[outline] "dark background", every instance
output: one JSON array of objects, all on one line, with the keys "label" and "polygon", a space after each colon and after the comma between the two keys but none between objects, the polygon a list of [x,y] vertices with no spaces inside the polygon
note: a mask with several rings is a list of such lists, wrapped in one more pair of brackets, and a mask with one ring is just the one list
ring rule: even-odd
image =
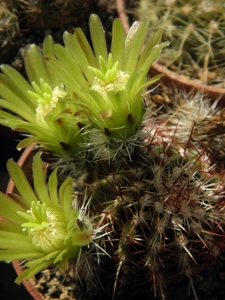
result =
[{"label": "dark background", "polygon": [[[13,157],[15,161],[20,157],[20,152],[16,150],[16,146],[18,142],[18,135],[10,129],[4,127],[0,125],[0,190],[5,192],[7,185],[8,180],[8,176],[7,171],[5,166],[8,159]],[[27,292],[22,284],[19,286],[13,282],[17,276],[11,264],[7,264],[3,262],[0,262],[0,300],[31,300],[33,299]]]}]

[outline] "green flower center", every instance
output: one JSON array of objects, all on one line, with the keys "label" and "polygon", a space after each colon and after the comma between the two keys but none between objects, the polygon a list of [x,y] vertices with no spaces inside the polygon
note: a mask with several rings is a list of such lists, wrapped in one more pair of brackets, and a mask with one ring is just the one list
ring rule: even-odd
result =
[{"label": "green flower center", "polygon": [[38,105],[36,109],[36,119],[39,123],[43,121],[45,116],[51,112],[54,107],[56,107],[57,104],[59,100],[59,98],[63,98],[68,94],[64,91],[59,89],[57,85],[53,90],[41,77],[40,82],[40,87],[35,83],[37,82],[32,82],[32,86],[33,86],[35,92],[31,91],[28,91],[29,95],[34,99],[37,101]]},{"label": "green flower center", "polygon": [[101,55],[99,58],[99,61],[100,69],[99,69],[89,66],[89,69],[92,70],[96,77],[95,78],[92,84],[91,89],[92,89],[98,92],[104,97],[107,92],[110,91],[114,90],[115,91],[124,90],[126,86],[127,82],[130,77],[130,75],[120,70],[118,70],[119,63],[118,61],[114,63],[113,64],[112,54],[110,53],[108,57],[108,59],[107,64]]},{"label": "green flower center", "polygon": [[46,208],[46,205],[39,202],[32,202],[31,209],[25,213],[19,212],[19,214],[23,216],[28,222],[22,224],[23,230],[27,230],[32,240],[33,245],[38,248],[41,248],[44,252],[48,253],[62,249],[66,247],[64,242],[66,238],[67,232],[67,227],[65,222],[61,213],[51,208]]}]

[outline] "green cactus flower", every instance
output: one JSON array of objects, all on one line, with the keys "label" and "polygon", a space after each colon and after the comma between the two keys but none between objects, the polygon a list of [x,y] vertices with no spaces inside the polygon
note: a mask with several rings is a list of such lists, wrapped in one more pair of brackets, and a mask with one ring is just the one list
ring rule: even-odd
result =
[{"label": "green cactus flower", "polygon": [[163,32],[161,29],[145,44],[146,37],[150,21],[147,19],[142,22],[135,22],[126,36],[121,20],[117,19],[113,21],[111,51],[108,51],[103,27],[99,17],[92,14],[89,23],[92,45],[90,45],[83,31],[78,27],[73,34],[64,32],[64,47],[59,44],[54,44],[51,35],[45,38],[42,51],[35,45],[30,45],[25,52],[25,65],[29,83],[15,70],[11,66],[1,65],[0,84],[0,108],[0,123],[4,125],[29,135],[18,144],[19,149],[25,147],[34,141],[43,148],[51,151],[58,156],[73,158],[83,154],[92,140],[93,131],[112,145],[115,141],[117,149],[118,143],[123,143],[135,136],[142,125],[143,117],[146,111],[143,104],[144,95],[147,87],[161,78],[161,74],[151,78],[147,76],[152,64],[158,57],[161,49],[169,43],[160,43]]},{"label": "green cactus flower", "polygon": [[[83,142],[82,129],[86,124],[85,117],[76,115],[78,107],[70,102],[63,101],[69,97],[62,84],[58,82],[57,78],[47,70],[46,63],[43,59],[40,51],[36,45],[32,45],[26,49],[25,59],[26,71],[31,84],[26,81],[17,71],[10,66],[6,65],[1,65],[0,84],[0,96],[1,94],[0,105],[3,108],[0,111],[0,123],[13,129],[30,135],[19,143],[18,148],[23,148],[35,141],[43,148],[49,150],[58,155],[66,157],[72,157],[80,151],[80,147]],[[46,53],[46,43],[44,43],[43,52]]]},{"label": "green cactus flower", "polygon": [[81,254],[83,246],[89,245],[93,241],[95,234],[89,223],[85,219],[84,211],[80,212],[78,208],[73,205],[73,180],[70,176],[64,181],[58,190],[57,169],[50,175],[47,186],[45,182],[46,168],[40,157],[40,153],[36,153],[33,162],[33,166],[34,192],[20,167],[10,159],[7,165],[9,173],[13,180],[20,195],[13,194],[7,195],[0,193],[0,204],[1,208],[0,215],[0,237],[1,241],[0,256],[0,261],[10,262],[14,260],[26,260],[24,271],[17,277],[16,282],[20,283],[34,275],[44,268],[53,265],[57,265],[61,271],[66,271],[71,261],[78,259]]},{"label": "green cactus flower", "polygon": [[58,76],[61,82],[69,88],[74,93],[75,103],[83,107],[86,111],[92,126],[104,134],[111,140],[118,138],[124,140],[134,135],[141,124],[145,111],[143,105],[144,90],[150,85],[159,80],[160,76],[147,79],[148,73],[152,64],[158,57],[161,49],[167,45],[167,42],[159,44],[163,31],[159,31],[148,41],[146,45],[144,44],[150,21],[147,19],[142,22],[135,22],[126,37],[121,20],[117,19],[113,21],[111,51],[112,52],[108,52],[102,23],[97,15],[91,15],[89,24],[92,43],[93,51],[82,31],[77,28],[73,35],[65,31],[64,38],[65,47],[58,45],[54,45],[55,57],[47,56],[46,59],[49,66]]}]

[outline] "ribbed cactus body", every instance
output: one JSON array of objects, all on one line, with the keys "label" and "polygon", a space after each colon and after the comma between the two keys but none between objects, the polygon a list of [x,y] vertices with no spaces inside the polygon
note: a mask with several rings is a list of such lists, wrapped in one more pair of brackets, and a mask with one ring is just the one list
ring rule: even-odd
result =
[{"label": "ribbed cactus body", "polygon": [[[161,299],[171,299],[166,289],[176,280],[186,280],[186,292],[191,288],[191,294],[195,295],[197,288],[195,284],[197,276],[205,269],[210,268],[221,254],[225,240],[223,229],[225,225],[224,190],[224,172],[219,171],[216,165],[211,161],[209,149],[201,147],[192,138],[191,131],[186,139],[176,134],[176,129],[171,126],[166,126],[165,122],[150,118],[141,131],[142,141],[137,144],[130,156],[118,157],[116,161],[107,162],[102,161],[90,172],[89,181],[85,189],[92,199],[90,206],[90,215],[98,221],[100,226],[105,226],[105,235],[101,241],[104,249],[115,261],[115,277],[113,298],[121,299],[118,293],[125,290],[132,284],[138,285],[143,284],[143,289],[147,287],[144,282],[148,281],[148,292]],[[95,216],[98,211],[100,216]]]},{"label": "ribbed cactus body", "polygon": [[73,23],[77,23],[79,21],[83,21],[88,18],[89,13],[90,14],[94,4],[96,0],[74,1],[53,0],[47,1],[37,0],[33,1],[33,0],[24,1],[18,0],[10,0],[8,5],[11,9],[15,10],[21,22],[25,23],[27,27],[31,27],[32,29],[55,28],[61,26],[65,24]]},{"label": "ribbed cactus body", "polygon": [[138,14],[141,19],[147,16],[151,18],[152,22],[150,33],[159,28],[165,28],[165,33],[164,38],[170,41],[170,47],[166,48],[159,62],[166,66],[172,70],[187,77],[199,80],[207,84],[217,84],[224,80],[224,57],[225,49],[224,45],[225,27],[225,18],[223,1],[191,1],[181,0],[169,1],[147,0],[141,0]]},{"label": "ribbed cactus body", "polygon": [[19,28],[18,19],[16,15],[11,11],[7,8],[6,4],[2,3],[0,3],[0,48],[1,54],[0,63],[4,62],[2,61],[4,60],[8,60],[11,55],[12,52],[16,45],[16,40],[18,39],[19,35]]}]

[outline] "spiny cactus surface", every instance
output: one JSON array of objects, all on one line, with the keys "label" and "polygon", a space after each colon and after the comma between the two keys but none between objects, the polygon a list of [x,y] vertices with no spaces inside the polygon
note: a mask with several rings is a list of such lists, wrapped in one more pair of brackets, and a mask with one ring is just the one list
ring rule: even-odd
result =
[{"label": "spiny cactus surface", "polygon": [[0,5],[0,46],[1,56],[1,60],[2,62],[3,58],[7,58],[10,56],[11,52],[15,47],[16,41],[18,38],[20,33],[19,28],[19,24],[17,15],[10,11],[5,3],[1,2]]},{"label": "spiny cactus surface", "polygon": [[26,24],[26,28],[36,29],[51,28],[59,27],[65,24],[71,23],[76,23],[80,20],[84,21],[90,13],[93,7],[96,2],[95,0],[73,1],[68,0],[64,1],[60,0],[51,0],[47,1],[41,0],[30,0],[26,1],[22,0],[11,0],[6,2],[9,8],[10,9],[15,12],[19,19],[23,24]]},{"label": "spiny cactus surface", "polygon": [[207,84],[214,85],[219,84],[224,86],[224,68],[225,64],[224,57],[225,49],[224,44],[225,32],[224,1],[197,1],[175,0],[170,1],[146,0],[141,0],[138,14],[141,19],[146,16],[150,17],[152,22],[150,33],[159,28],[165,28],[165,33],[164,38],[170,41],[170,46],[163,53],[159,61],[161,63],[177,73],[185,76],[189,78],[196,79]]}]

